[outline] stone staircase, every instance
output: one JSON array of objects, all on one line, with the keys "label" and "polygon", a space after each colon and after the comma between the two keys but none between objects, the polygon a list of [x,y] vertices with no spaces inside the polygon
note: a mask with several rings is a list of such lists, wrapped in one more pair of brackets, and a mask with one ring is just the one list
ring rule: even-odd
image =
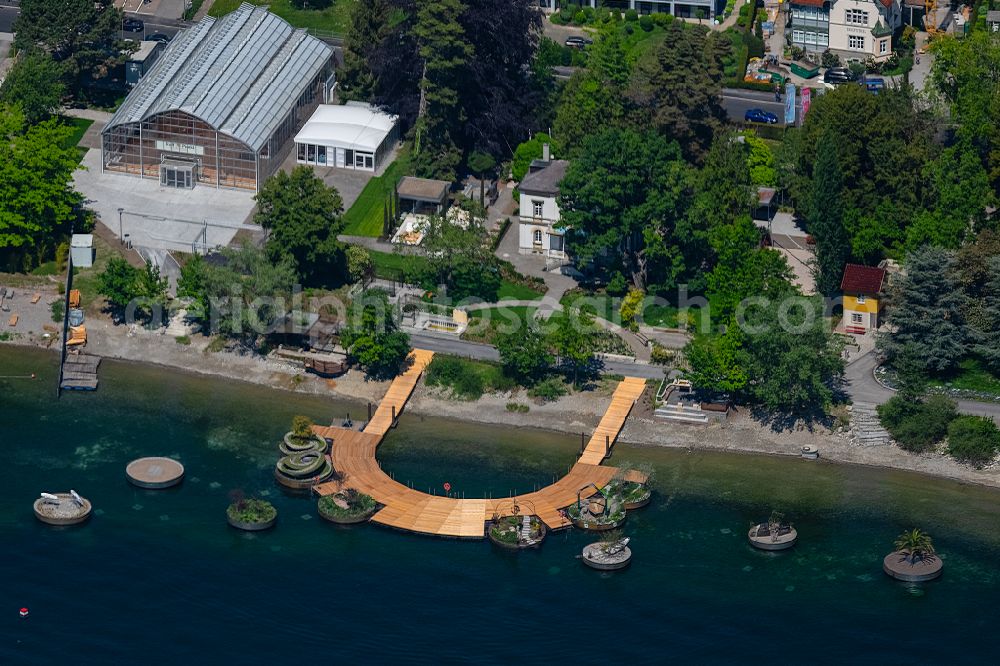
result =
[{"label": "stone staircase", "polygon": [[880,421],[874,404],[868,403],[855,403],[851,408],[851,440],[853,444],[865,447],[887,445],[892,443],[891,435],[885,430]]},{"label": "stone staircase", "polygon": [[654,417],[675,421],[690,423],[707,424],[709,420],[708,416],[699,406],[691,406],[680,404],[668,404],[660,405],[654,412]]},{"label": "stone staircase", "polygon": [[520,541],[525,543],[530,541],[531,539],[530,517],[527,515],[522,516],[522,523],[519,538]]}]

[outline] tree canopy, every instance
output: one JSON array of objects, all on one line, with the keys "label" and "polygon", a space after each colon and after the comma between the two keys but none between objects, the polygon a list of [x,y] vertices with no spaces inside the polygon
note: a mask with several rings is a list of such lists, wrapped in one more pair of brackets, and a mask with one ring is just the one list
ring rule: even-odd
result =
[{"label": "tree canopy", "polygon": [[68,234],[71,223],[77,218],[82,196],[73,189],[72,175],[78,164],[78,156],[75,147],[64,147],[72,130],[53,119],[26,128],[22,114],[16,109],[0,105],[0,256],[11,269],[18,270],[24,267],[21,263],[29,253],[45,256],[59,234]]},{"label": "tree canopy", "polygon": [[66,89],[62,80],[63,68],[53,60],[51,55],[43,51],[30,51],[17,58],[13,66],[7,73],[0,88],[0,102],[18,107],[24,115],[25,122],[29,125],[33,125],[49,117],[60,105]]},{"label": "tree canopy", "polygon": [[72,94],[80,85],[107,76],[112,66],[123,63],[128,47],[120,37],[123,15],[112,0],[21,0],[20,12],[14,24],[15,46],[19,51],[41,50],[48,53],[61,64]]},{"label": "tree canopy", "polygon": [[410,351],[409,336],[398,329],[394,310],[385,292],[378,289],[370,289],[359,295],[352,304],[351,315],[347,327],[341,331],[341,343],[351,356],[364,370],[368,377],[381,380],[394,378],[400,371]]},{"label": "tree canopy", "polygon": [[922,359],[924,369],[929,373],[941,373],[952,369],[966,353],[968,332],[964,324],[963,309],[965,298],[956,274],[954,253],[934,246],[926,246],[908,254],[906,261],[906,274],[895,277],[890,283],[888,294],[890,308],[888,318],[891,332],[881,333],[877,342],[891,364],[905,346],[910,345],[916,358]]},{"label": "tree canopy", "polygon": [[255,198],[258,205],[255,221],[268,231],[267,250],[273,261],[287,255],[293,260],[303,283],[312,286],[341,284],[345,278],[344,249],[336,237],[343,228],[343,201],[335,188],[326,186],[311,168],[299,165],[289,173],[280,171],[266,181]]},{"label": "tree canopy", "polygon": [[566,227],[569,247],[580,262],[588,262],[606,255],[623,257],[625,266],[639,286],[649,285],[653,289],[671,289],[685,269],[683,256],[674,239],[677,224],[685,210],[688,197],[688,171],[677,146],[656,133],[611,128],[587,138],[579,157],[572,162],[560,187],[561,224]]}]

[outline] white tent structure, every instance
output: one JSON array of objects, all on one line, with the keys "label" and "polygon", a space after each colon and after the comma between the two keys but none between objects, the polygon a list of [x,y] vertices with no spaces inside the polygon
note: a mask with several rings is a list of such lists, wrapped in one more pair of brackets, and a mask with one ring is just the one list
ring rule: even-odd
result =
[{"label": "white tent structure", "polygon": [[347,105],[320,105],[295,137],[298,163],[370,171],[377,170],[398,139],[397,117],[389,115],[368,104],[350,101]]}]

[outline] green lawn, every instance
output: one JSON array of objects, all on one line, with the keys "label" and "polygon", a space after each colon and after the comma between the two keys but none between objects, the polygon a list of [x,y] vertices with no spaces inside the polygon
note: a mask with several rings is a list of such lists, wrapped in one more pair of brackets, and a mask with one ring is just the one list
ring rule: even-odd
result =
[{"label": "green lawn", "polygon": [[376,276],[385,279],[405,279],[409,275],[415,272],[421,272],[426,263],[426,259],[420,256],[373,251],[368,251],[372,259]]},{"label": "green lawn", "polygon": [[[72,128],[73,132],[66,140],[62,147],[76,147],[89,127],[93,124],[92,120],[87,119],[63,116],[61,119],[63,123]],[[79,146],[79,158],[81,161],[88,149]]]},{"label": "green lawn", "polygon": [[396,184],[401,177],[405,175],[408,168],[408,161],[402,153],[393,163],[389,165],[381,176],[375,177],[368,182],[355,202],[344,214],[345,228],[343,233],[347,235],[377,237],[382,236],[384,217],[383,207],[387,196],[394,191]]},{"label": "green lawn", "polygon": [[543,293],[530,287],[523,285],[514,283],[504,280],[501,285],[498,291],[498,300],[537,300],[543,297]]},{"label": "green lawn", "polygon": [[[620,325],[619,309],[621,302],[621,297],[612,297],[605,294],[589,294],[580,290],[571,290],[565,294],[561,300],[561,304],[566,308],[586,297],[588,302],[596,311],[596,316]],[[672,305],[648,304],[643,313],[643,323],[648,326],[663,328],[680,328],[678,308]],[[693,307],[689,309],[690,314],[696,321],[699,316],[699,310]]]},{"label": "green lawn", "polygon": [[522,306],[514,306],[470,311],[469,328],[461,335],[462,339],[466,340],[493,344],[499,331],[507,333],[512,332],[526,330],[534,317],[537,308]]},{"label": "green lawn", "polygon": [[1000,396],[1000,377],[993,374],[976,358],[969,358],[960,362],[958,371],[953,376],[946,379],[936,380],[932,383],[938,386],[953,388],[964,390],[989,393]]},{"label": "green lawn", "polygon": [[348,30],[352,12],[358,0],[335,0],[330,7],[322,10],[300,10],[295,8],[289,0],[216,0],[207,14],[214,17],[221,17],[237,9],[243,1],[247,1],[255,5],[267,5],[272,13],[284,19],[296,27],[329,32],[344,35]]}]

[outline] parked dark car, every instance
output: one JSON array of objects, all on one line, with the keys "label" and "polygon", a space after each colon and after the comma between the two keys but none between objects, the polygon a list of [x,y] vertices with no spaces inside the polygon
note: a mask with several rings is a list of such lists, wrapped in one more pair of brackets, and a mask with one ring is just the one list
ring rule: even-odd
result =
[{"label": "parked dark car", "polygon": [[144,23],[140,20],[132,18],[126,18],[123,20],[122,27],[123,31],[128,32],[142,32],[144,29]]},{"label": "parked dark car", "polygon": [[836,85],[839,84],[852,82],[856,80],[856,76],[850,69],[842,67],[834,67],[826,70],[824,77],[824,82]]},{"label": "parked dark car", "polygon": [[569,47],[577,48],[582,49],[589,45],[593,43],[593,41],[589,39],[579,36],[569,36],[565,41],[565,45]]},{"label": "parked dark car", "polygon": [[776,124],[778,121],[778,117],[774,114],[758,108],[750,109],[745,112],[745,121],[768,124]]},{"label": "parked dark car", "polygon": [[169,43],[171,39],[170,37],[164,34],[160,33],[154,33],[146,36],[146,41],[156,41],[165,44]]}]

